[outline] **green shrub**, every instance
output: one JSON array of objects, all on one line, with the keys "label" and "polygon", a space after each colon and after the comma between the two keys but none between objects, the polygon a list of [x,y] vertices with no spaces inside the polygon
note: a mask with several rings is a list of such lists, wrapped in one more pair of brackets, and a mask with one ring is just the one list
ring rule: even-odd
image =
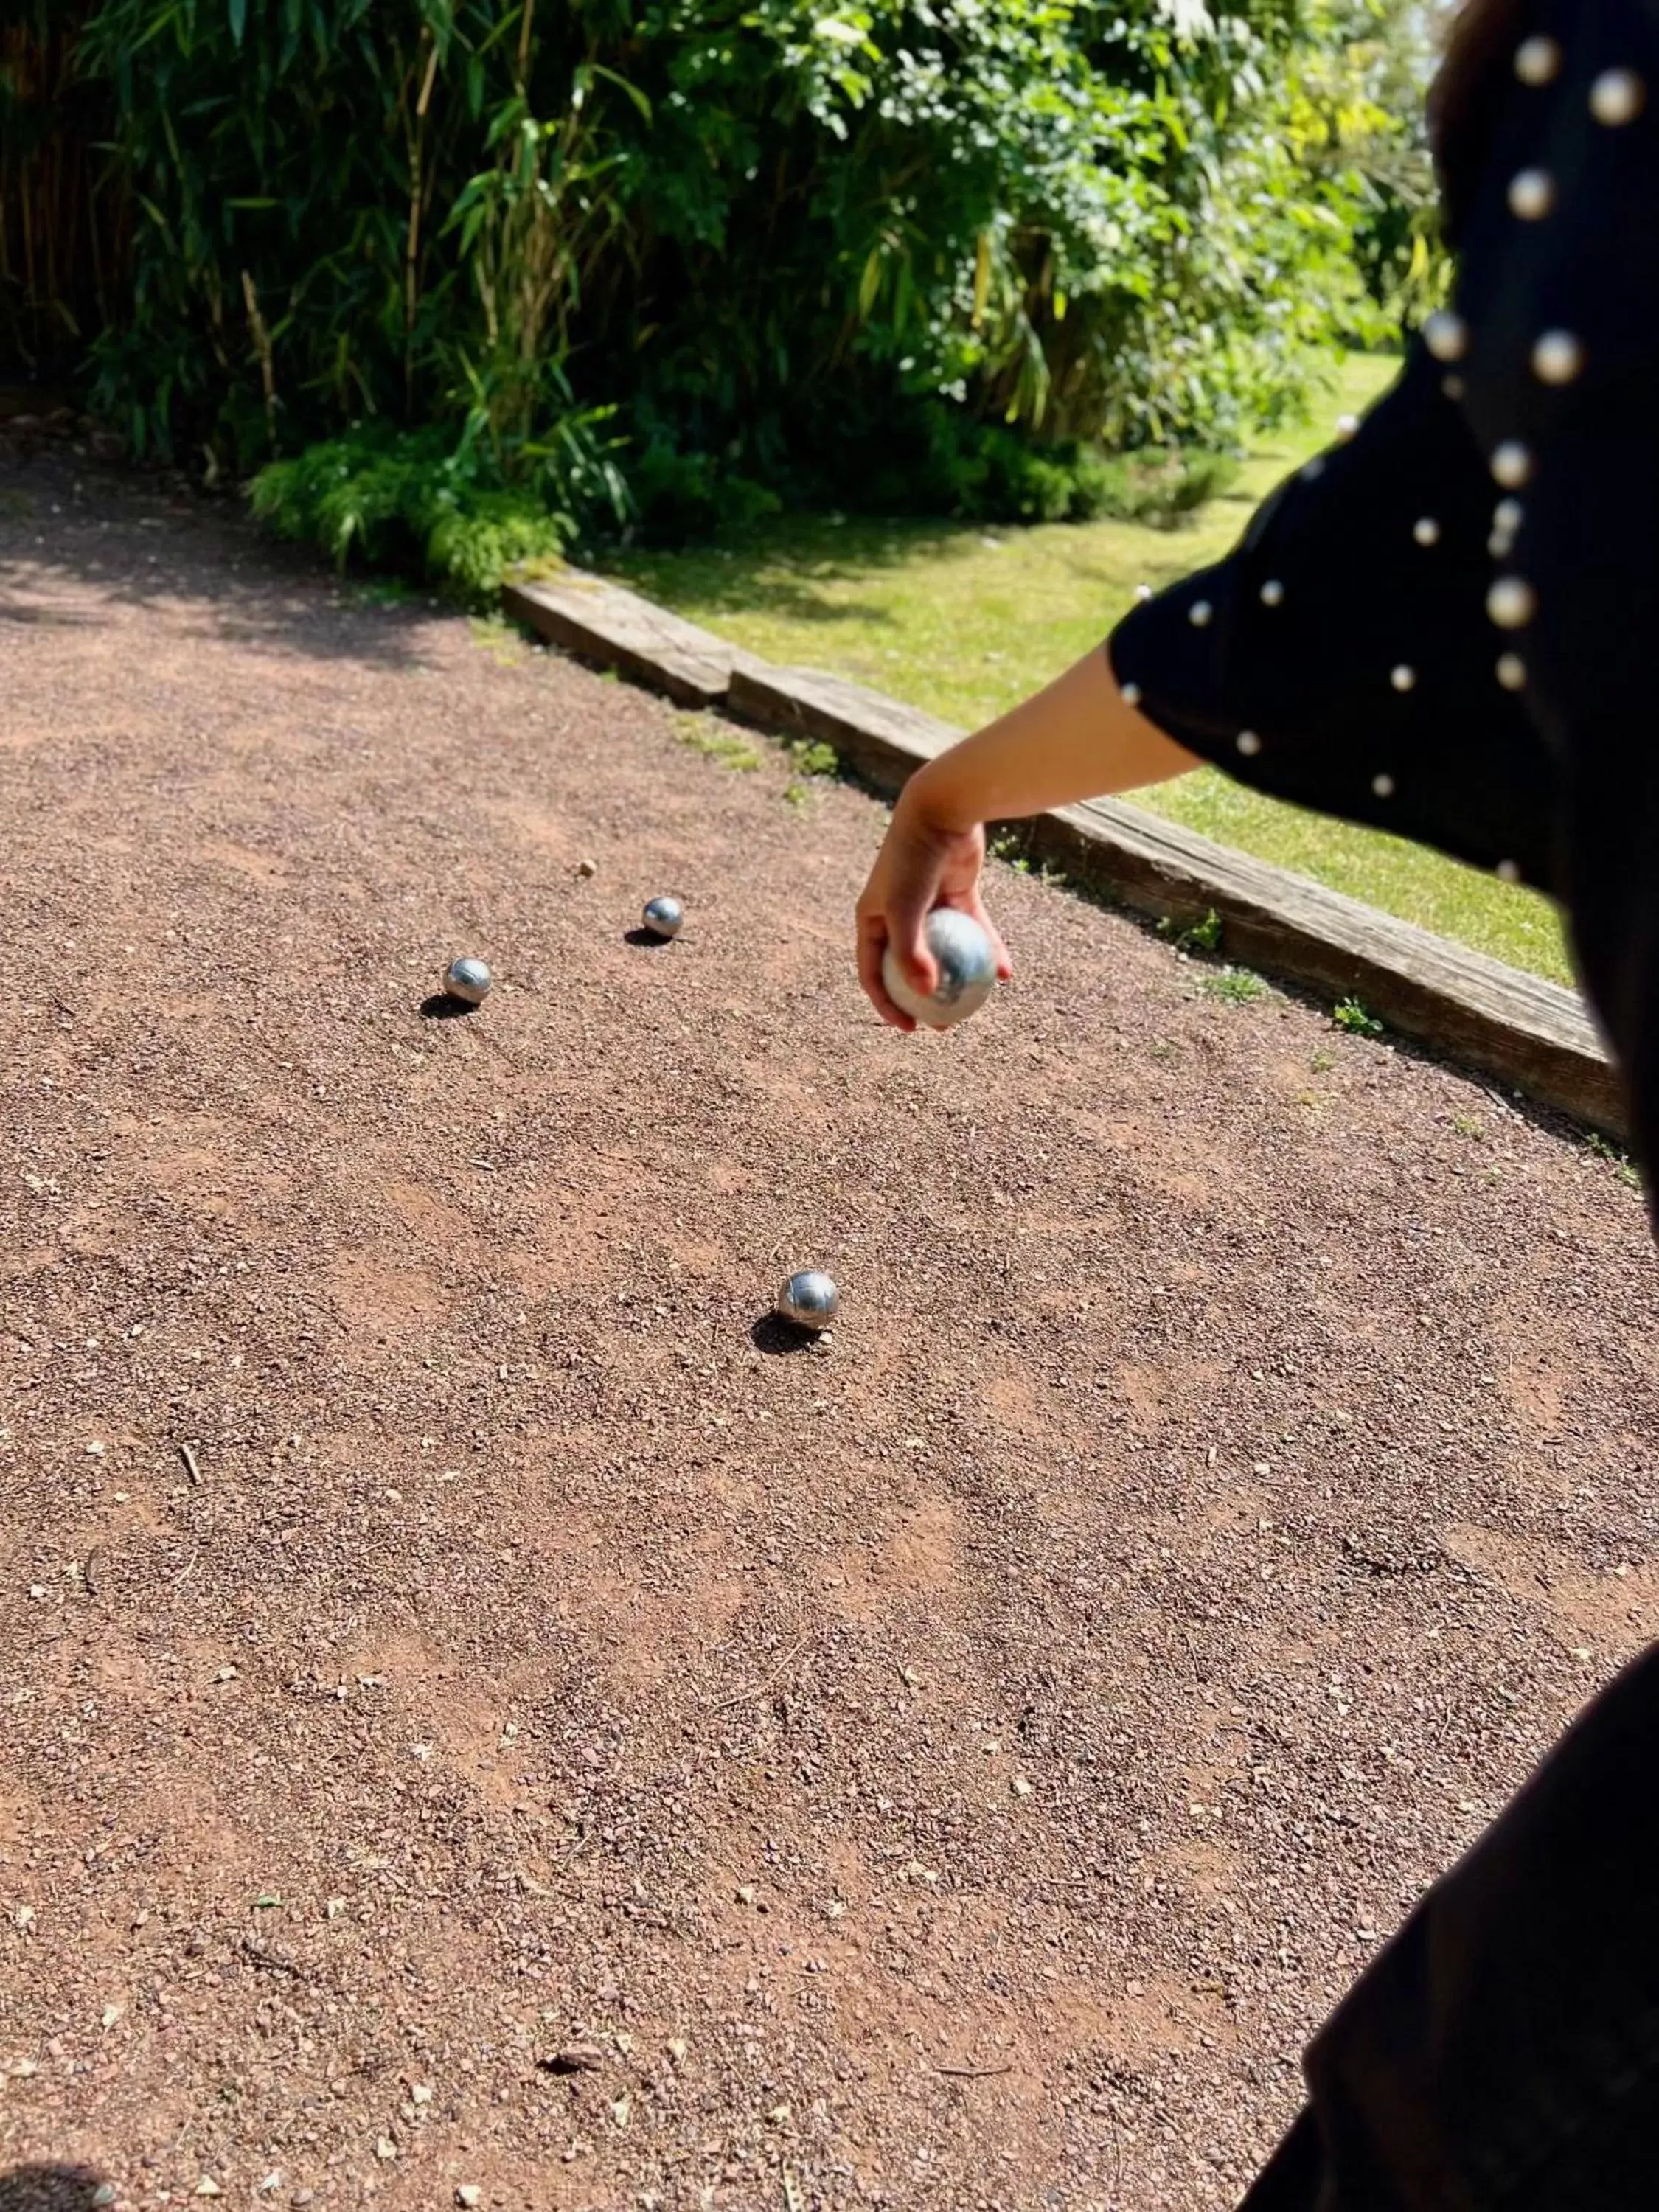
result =
[{"label": "green shrub", "polygon": [[[1218,454],[1298,404],[1316,350],[1364,326],[1420,245],[1421,143],[1412,129],[1416,12],[1408,0],[705,0],[625,8],[600,0],[0,0],[0,37],[17,16],[23,62],[0,50],[0,183],[35,223],[56,219],[42,181],[77,155],[104,210],[92,347],[94,398],[137,447],[239,476],[369,422],[477,429],[507,489],[568,512],[538,476],[537,446],[585,408],[615,405],[641,528],[684,535],[740,524],[772,495],[1034,520],[1116,511],[1165,518],[1202,494],[1202,468],[1102,458],[1199,448]],[[55,327],[52,299],[0,300],[0,332]],[[69,228],[32,269],[85,267],[94,258]],[[617,507],[600,483],[584,493],[576,519]]]},{"label": "green shrub", "polygon": [[584,518],[581,481],[560,486],[554,471],[530,486],[509,487],[489,450],[455,443],[440,428],[401,433],[382,424],[367,424],[309,447],[296,459],[267,465],[252,487],[254,512],[283,535],[319,547],[343,569],[351,565],[448,584],[469,601],[491,602],[507,573],[518,565],[557,560],[580,532]]},{"label": "green shrub", "polygon": [[741,532],[781,511],[782,501],[774,489],[730,469],[705,453],[680,453],[664,442],[647,443],[629,462],[628,478],[638,531],[651,540],[671,544]]}]

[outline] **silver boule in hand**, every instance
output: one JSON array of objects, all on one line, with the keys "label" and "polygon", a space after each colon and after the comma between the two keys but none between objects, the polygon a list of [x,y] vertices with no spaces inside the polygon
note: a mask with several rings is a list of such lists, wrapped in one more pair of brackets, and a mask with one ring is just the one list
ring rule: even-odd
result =
[{"label": "silver boule in hand", "polygon": [[976,1012],[990,994],[996,982],[996,957],[988,934],[971,916],[956,908],[941,906],[930,914],[923,928],[926,942],[939,968],[939,983],[932,997],[922,996],[906,979],[890,943],[883,957],[883,984],[890,1000],[921,1024],[936,1030],[948,1030]]},{"label": "silver boule in hand", "polygon": [[838,1309],[838,1293],[831,1278],[819,1270],[805,1270],[793,1274],[781,1289],[774,1311],[781,1318],[801,1328],[815,1332],[825,1329],[835,1318]]},{"label": "silver boule in hand", "polygon": [[493,979],[487,963],[475,957],[463,957],[452,963],[446,973],[444,985],[445,992],[452,998],[471,1006],[479,1006],[490,989]]},{"label": "silver boule in hand", "polygon": [[680,902],[672,896],[658,896],[647,902],[642,912],[642,927],[660,939],[671,939],[678,934],[683,924],[684,914]]}]

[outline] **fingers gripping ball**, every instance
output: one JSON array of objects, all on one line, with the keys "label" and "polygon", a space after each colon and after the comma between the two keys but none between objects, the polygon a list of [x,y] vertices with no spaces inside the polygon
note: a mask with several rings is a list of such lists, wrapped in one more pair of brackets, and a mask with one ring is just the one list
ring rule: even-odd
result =
[{"label": "fingers gripping ball", "polygon": [[893,1002],[922,1025],[942,1030],[952,1027],[976,1012],[990,994],[996,982],[996,957],[988,934],[970,915],[951,908],[938,908],[929,915],[924,929],[925,940],[939,968],[939,983],[932,997],[924,997],[905,977],[890,944],[883,957],[883,984]]}]

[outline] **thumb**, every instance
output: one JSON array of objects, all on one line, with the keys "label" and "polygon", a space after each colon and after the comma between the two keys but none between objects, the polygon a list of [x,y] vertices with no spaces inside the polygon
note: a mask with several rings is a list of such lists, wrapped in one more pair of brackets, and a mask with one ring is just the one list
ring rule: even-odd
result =
[{"label": "thumb", "polygon": [[939,985],[939,967],[927,943],[924,929],[931,908],[927,888],[917,884],[895,891],[890,899],[886,916],[889,941],[905,979],[924,996],[931,996]]}]

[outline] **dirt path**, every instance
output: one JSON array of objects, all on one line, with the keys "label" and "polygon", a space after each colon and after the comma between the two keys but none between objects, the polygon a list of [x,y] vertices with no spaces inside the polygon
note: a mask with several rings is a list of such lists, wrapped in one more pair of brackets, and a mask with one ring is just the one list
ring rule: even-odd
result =
[{"label": "dirt path", "polygon": [[[1357,1039],[1275,994],[1241,1006],[1127,923],[1003,867],[994,896],[1022,968],[1018,988],[952,1040],[902,1041],[874,1024],[850,975],[848,912],[881,817],[848,787],[791,805],[779,757],[744,775],[697,756],[664,705],[425,610],[374,605],[274,557],[230,521],[43,462],[0,473],[0,772],[5,792],[0,1329],[0,2162],[88,2160],[137,2208],[219,2194],[236,2203],[617,2208],[993,2207],[1160,2212],[1223,2206],[1293,2110],[1301,2038],[1581,1702],[1655,1627],[1656,1279],[1637,1196],[1607,1164],[1449,1073]],[[788,1263],[828,1266],[847,1300],[831,1345],[786,1355],[757,1319]],[[502,979],[477,1017],[435,1022],[418,1011],[449,955],[466,949]],[[624,934],[654,890],[685,898],[684,939],[652,951]]]}]

